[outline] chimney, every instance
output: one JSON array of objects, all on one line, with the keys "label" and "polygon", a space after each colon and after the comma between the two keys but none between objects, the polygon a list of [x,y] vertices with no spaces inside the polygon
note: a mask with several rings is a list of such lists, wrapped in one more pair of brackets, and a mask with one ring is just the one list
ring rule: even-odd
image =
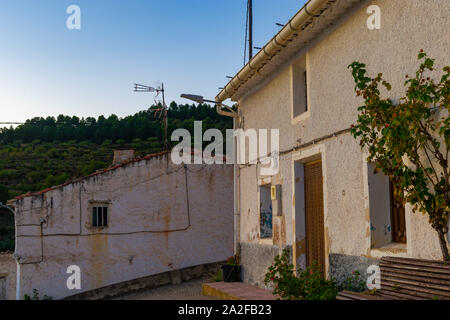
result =
[{"label": "chimney", "polygon": [[128,161],[135,159],[135,151],[133,150],[114,150],[114,154],[113,165],[115,165]]}]

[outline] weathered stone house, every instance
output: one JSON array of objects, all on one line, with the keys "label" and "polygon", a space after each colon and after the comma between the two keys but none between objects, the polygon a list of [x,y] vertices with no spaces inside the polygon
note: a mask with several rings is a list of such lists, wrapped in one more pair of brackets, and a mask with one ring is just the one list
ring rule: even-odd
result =
[{"label": "weathered stone house", "polygon": [[[33,194],[27,194],[8,202],[15,208],[16,240],[15,258],[17,262],[16,297],[21,300],[25,294],[31,295],[34,288],[42,295],[61,298],[84,292],[150,276],[171,273],[169,277],[176,276],[177,270],[223,261],[233,253],[233,167],[225,165],[174,165],[166,153],[125,161],[123,153],[117,155],[119,159],[114,166],[78,180]],[[79,266],[81,273],[81,289],[70,290],[66,284],[71,274],[67,274],[68,266]]]},{"label": "weathered stone house", "polygon": [[[229,99],[238,102],[240,117],[234,126],[244,129],[280,129],[280,170],[275,176],[264,176],[260,174],[261,163],[240,165],[236,177],[236,192],[235,215],[236,243],[240,247],[244,282],[263,285],[264,274],[282,247],[292,247],[293,261],[297,267],[303,268],[314,260],[322,263],[325,274],[341,280],[358,268],[364,276],[368,265],[375,264],[381,256],[412,257],[430,259],[442,259],[438,239],[427,218],[419,213],[413,213],[409,204],[404,208],[391,201],[388,177],[374,173],[358,143],[350,134],[350,127],[357,119],[357,107],[363,102],[355,97],[353,80],[348,65],[355,61],[366,63],[371,74],[381,72],[393,86],[390,96],[397,100],[404,92],[405,74],[413,74],[418,66],[417,54],[421,48],[436,60],[438,70],[442,70],[450,55],[450,21],[448,17],[450,2],[438,0],[339,0],[335,1],[311,0],[285,26],[226,86],[215,99],[219,102]],[[271,195],[271,186],[279,186],[276,195],[281,202],[281,210],[267,218],[267,212],[276,206]],[[379,29],[371,27],[373,18],[382,21]],[[272,230],[266,232],[267,220],[272,220]]]}]

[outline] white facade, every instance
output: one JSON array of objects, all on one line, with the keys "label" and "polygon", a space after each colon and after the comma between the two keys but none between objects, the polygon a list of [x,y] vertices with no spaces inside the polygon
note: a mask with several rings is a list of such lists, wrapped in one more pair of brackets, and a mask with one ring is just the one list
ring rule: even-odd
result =
[{"label": "white facade", "polygon": [[[239,195],[238,199],[239,235],[243,265],[243,275],[246,282],[263,285],[264,274],[282,247],[291,247],[297,267],[305,267],[306,244],[304,206],[304,185],[303,168],[306,163],[320,159],[322,163],[325,267],[327,275],[344,277],[359,267],[364,276],[367,267],[383,256],[401,256],[441,260],[442,256],[437,235],[424,215],[412,212],[410,205],[406,205],[407,244],[392,243],[389,228],[389,198],[386,194],[386,182],[370,173],[364,152],[348,130],[357,120],[357,107],[364,102],[355,96],[353,79],[348,65],[355,61],[366,63],[370,75],[381,73],[394,86],[389,96],[395,100],[400,98],[405,92],[403,85],[406,74],[414,74],[418,67],[417,54],[421,48],[436,60],[437,77],[441,75],[450,55],[450,21],[447,14],[450,10],[450,1],[395,0],[353,1],[344,0],[326,4],[328,8],[306,28],[298,31],[298,37],[280,49],[279,53],[260,68],[250,62],[255,74],[246,80],[236,79],[232,87],[241,80],[242,85],[227,97],[239,103],[240,121],[242,129],[280,129],[280,170],[277,175],[265,177],[260,174],[261,164],[240,166],[238,184]],[[282,186],[282,215],[273,217],[273,238],[261,239],[259,206],[261,201],[258,185]],[[370,30],[366,25],[370,15],[367,10],[370,5],[377,5],[381,11],[381,29]],[[306,71],[307,93],[303,93],[304,71]],[[375,226],[387,231],[380,233],[372,232]],[[224,90],[218,97],[222,97],[229,92]],[[306,97],[307,108],[301,105]]]},{"label": "white facade", "polygon": [[[17,298],[22,299],[25,294],[32,294],[33,289],[37,289],[40,294],[60,298],[121,282],[193,266],[222,261],[233,254],[233,167],[225,165],[200,165],[174,166],[166,155],[157,155],[115,167],[63,186],[44,191],[39,194],[25,196],[9,203],[15,206],[16,218],[16,247],[15,256],[18,262],[17,283]],[[67,269],[71,264],[81,268],[81,290],[69,290],[66,284],[68,278]],[[101,228],[93,226],[93,207],[107,207],[107,227]]]}]

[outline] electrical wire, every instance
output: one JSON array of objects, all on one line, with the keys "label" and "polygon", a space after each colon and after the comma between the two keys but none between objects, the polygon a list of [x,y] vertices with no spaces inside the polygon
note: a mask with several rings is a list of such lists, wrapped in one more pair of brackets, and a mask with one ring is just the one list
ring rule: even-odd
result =
[{"label": "electrical wire", "polygon": [[[26,265],[37,264],[44,262],[44,243],[43,241],[45,237],[75,236],[79,236],[86,237],[84,236],[106,235],[110,236],[119,235],[131,235],[135,234],[158,233],[165,233],[186,231],[191,228],[190,206],[189,197],[189,191],[188,172],[198,173],[203,170],[192,171],[187,168],[187,164],[181,167],[185,169],[185,183],[186,197],[187,219],[187,226],[183,228],[176,229],[170,230],[145,230],[132,232],[112,233],[98,233],[82,234],[80,229],[80,234],[43,234],[43,222],[39,225],[34,224],[20,225],[21,226],[40,226],[40,236],[28,235],[17,235],[16,238],[31,238],[40,237],[41,245],[41,260],[37,261],[25,262],[18,262],[22,265]],[[80,202],[81,200],[81,187],[80,189]],[[80,215],[81,213],[81,201],[80,203]],[[81,216],[80,218],[80,227],[81,229]],[[47,208],[48,211],[48,205]]]},{"label": "electrical wire", "polygon": [[[82,236],[105,235],[126,235],[144,233],[159,233],[176,232],[185,231],[191,227],[190,218],[190,211],[188,187],[188,172],[197,173],[204,170],[205,166],[201,169],[197,170],[191,170],[185,165],[179,169],[170,173],[172,174],[179,171],[184,168],[185,170],[186,197],[187,206],[187,214],[188,226],[184,228],[175,229],[169,230],[142,230],[130,232],[110,233],[103,233],[101,232],[85,234],[80,233],[66,234],[43,234],[43,237],[64,236]],[[22,238],[39,237],[34,235],[17,235],[17,237]],[[32,226],[41,226],[38,224],[24,224],[20,225],[17,225],[17,227]],[[158,175],[152,179],[147,180],[147,182],[158,178],[167,174]],[[82,208],[80,201],[80,213]],[[46,206],[48,211],[49,206]],[[80,189],[80,196],[81,194],[81,187]],[[81,195],[80,200],[81,202]],[[81,228],[81,221],[80,226]],[[49,217],[49,215],[46,216]]]}]

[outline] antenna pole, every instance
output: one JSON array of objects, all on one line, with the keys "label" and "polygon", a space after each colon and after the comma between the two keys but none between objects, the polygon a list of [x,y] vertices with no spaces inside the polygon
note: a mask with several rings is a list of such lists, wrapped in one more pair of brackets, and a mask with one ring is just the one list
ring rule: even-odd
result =
[{"label": "antenna pole", "polygon": [[167,152],[169,150],[168,137],[168,107],[166,106],[165,99],[165,95],[164,84],[162,83],[161,89],[163,101],[164,123],[164,147]]},{"label": "antenna pole", "polygon": [[248,5],[249,23],[249,60],[251,60],[253,56],[253,19],[252,0],[248,0]]},{"label": "antenna pole", "polygon": [[[149,86],[138,84],[135,83],[134,88],[134,92],[157,92],[157,97],[161,92],[162,94],[162,104],[161,108],[157,108],[154,115],[156,119],[158,113],[163,116],[164,138],[163,136],[164,142],[164,150],[166,151],[170,150],[170,146],[168,142],[168,108],[165,101],[165,95],[164,84],[162,83],[160,88],[149,87]],[[159,119],[161,119],[161,116],[159,116]],[[155,102],[156,104],[156,99]]]}]

